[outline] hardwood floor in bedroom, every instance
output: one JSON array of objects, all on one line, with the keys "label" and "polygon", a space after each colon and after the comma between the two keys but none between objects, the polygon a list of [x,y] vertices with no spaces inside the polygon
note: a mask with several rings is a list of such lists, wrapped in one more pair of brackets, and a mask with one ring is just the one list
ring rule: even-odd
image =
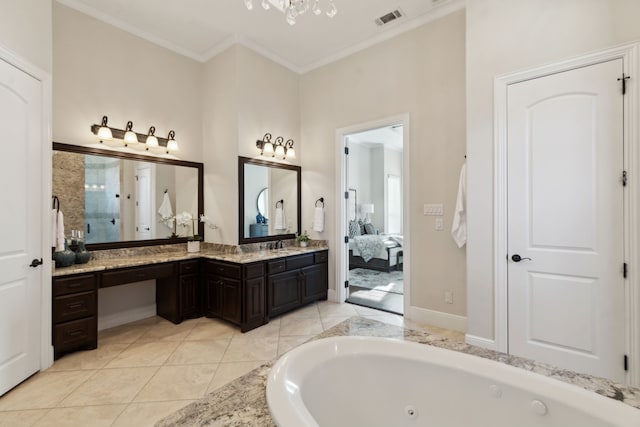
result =
[{"label": "hardwood floor in bedroom", "polygon": [[349,296],[345,302],[357,305],[371,308],[401,315],[404,313],[404,300],[403,271],[392,271],[388,273],[384,272],[360,268],[356,268],[349,271]]}]

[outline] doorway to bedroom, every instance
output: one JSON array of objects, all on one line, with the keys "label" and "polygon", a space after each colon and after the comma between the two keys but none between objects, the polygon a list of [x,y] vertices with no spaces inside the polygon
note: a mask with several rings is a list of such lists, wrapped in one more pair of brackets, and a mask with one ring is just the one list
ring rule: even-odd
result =
[{"label": "doorway to bedroom", "polygon": [[351,133],[345,136],[345,145],[346,183],[348,191],[346,217],[348,236],[348,251],[346,291],[346,302],[398,314],[404,314],[404,262],[405,252],[403,241],[403,123],[397,123],[362,131]]}]

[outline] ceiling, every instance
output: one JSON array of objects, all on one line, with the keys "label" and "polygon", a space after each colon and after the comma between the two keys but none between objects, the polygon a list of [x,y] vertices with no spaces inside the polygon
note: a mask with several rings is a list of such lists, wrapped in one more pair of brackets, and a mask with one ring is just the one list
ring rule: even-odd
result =
[{"label": "ceiling", "polygon": [[392,125],[356,133],[348,135],[349,140],[349,144],[354,144],[363,146],[369,148],[374,148],[383,145],[387,148],[397,151],[403,151],[403,125]]},{"label": "ceiling", "polygon": [[[276,9],[263,10],[260,0],[253,0],[253,10],[248,10],[242,0],[56,0],[60,3],[190,58],[205,62],[235,43],[244,45],[296,72],[303,73],[385,40],[463,7],[465,0],[333,0],[338,10],[337,15],[331,19],[324,15],[315,16],[310,11],[298,18],[294,26],[288,25],[283,14]],[[378,26],[374,20],[396,9],[400,9],[406,15],[384,26]],[[327,0],[320,0],[326,10]]]}]

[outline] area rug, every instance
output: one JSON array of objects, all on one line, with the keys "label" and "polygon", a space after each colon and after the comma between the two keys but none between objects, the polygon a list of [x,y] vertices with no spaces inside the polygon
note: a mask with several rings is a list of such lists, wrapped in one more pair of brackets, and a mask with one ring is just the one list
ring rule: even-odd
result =
[{"label": "area rug", "polygon": [[389,273],[361,268],[357,268],[355,269],[349,270],[349,285],[361,288],[373,289],[378,291],[387,292],[398,294],[403,294],[403,271],[393,271]]},{"label": "area rug", "polygon": [[350,286],[349,289],[349,296],[345,302],[376,309],[396,314],[403,315],[404,296],[401,294],[389,292],[383,292],[373,289],[366,289]]}]

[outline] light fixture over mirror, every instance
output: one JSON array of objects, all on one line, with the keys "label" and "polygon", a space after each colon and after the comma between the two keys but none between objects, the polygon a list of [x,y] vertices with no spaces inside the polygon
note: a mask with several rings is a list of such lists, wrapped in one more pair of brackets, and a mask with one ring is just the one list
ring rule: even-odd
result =
[{"label": "light fixture over mirror", "polygon": [[294,143],[293,139],[289,139],[285,142],[282,136],[277,137],[274,142],[271,141],[272,137],[271,133],[266,133],[261,141],[259,138],[256,142],[256,146],[260,151],[260,155],[278,158],[285,160],[288,158],[295,158],[296,154],[293,147]]},{"label": "light fixture over mirror", "polygon": [[121,140],[123,146],[142,147],[146,147],[147,150],[158,148],[164,149],[167,153],[174,152],[179,150],[178,144],[175,138],[175,130],[170,130],[167,138],[157,137],[155,134],[156,130],[155,126],[151,126],[146,134],[140,134],[133,131],[133,122],[128,120],[124,130],[113,128],[108,126],[108,116],[103,116],[100,124],[95,124],[91,126],[91,132],[97,136],[100,142],[112,140]]}]

